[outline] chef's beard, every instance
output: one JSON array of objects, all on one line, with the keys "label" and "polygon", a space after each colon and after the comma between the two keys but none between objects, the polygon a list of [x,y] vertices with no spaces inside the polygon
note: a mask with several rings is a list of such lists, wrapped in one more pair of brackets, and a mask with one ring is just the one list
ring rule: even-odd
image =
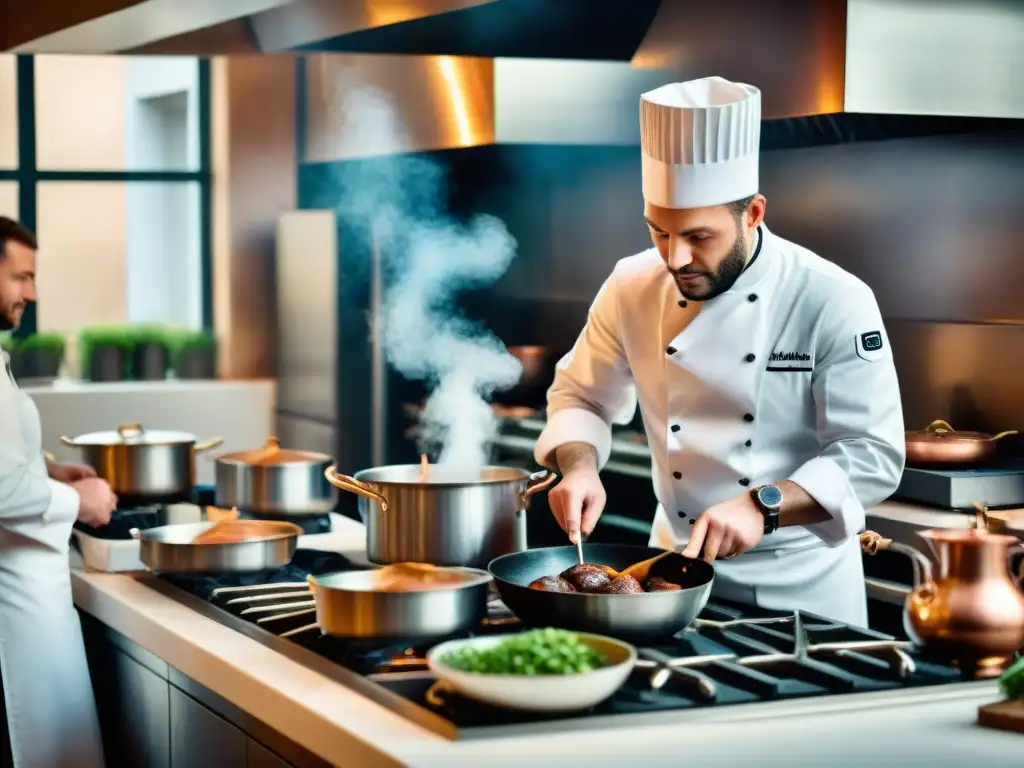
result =
[{"label": "chef's beard", "polygon": [[[696,301],[705,301],[715,298],[731,288],[745,268],[749,251],[748,245],[741,229],[737,226],[736,238],[728,254],[722,261],[715,272],[709,272],[692,266],[677,270],[668,270],[672,275],[681,294],[685,299]],[[703,274],[705,280],[689,281],[678,278],[680,274]]]},{"label": "chef's beard", "polygon": [[15,312],[19,307],[23,309],[25,305],[20,305],[6,306],[0,305],[0,332],[8,331],[16,329],[18,325],[13,319]]}]

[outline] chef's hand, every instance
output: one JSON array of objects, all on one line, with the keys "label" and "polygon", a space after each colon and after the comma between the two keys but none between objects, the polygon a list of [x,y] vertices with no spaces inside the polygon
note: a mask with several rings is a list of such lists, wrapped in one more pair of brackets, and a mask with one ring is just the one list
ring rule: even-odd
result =
[{"label": "chef's hand", "polygon": [[681,554],[696,559],[703,549],[703,559],[712,563],[716,558],[727,559],[748,551],[758,544],[764,533],[764,518],[750,493],[744,494],[711,507],[696,519],[688,544]]},{"label": "chef's hand", "polygon": [[78,519],[81,523],[94,527],[98,527],[108,524],[117,505],[117,498],[106,481],[95,477],[91,477],[78,480],[69,484],[79,493],[80,501]]},{"label": "chef's hand", "polygon": [[567,533],[571,541],[575,544],[581,532],[588,536],[593,530],[603,510],[606,500],[606,494],[595,467],[583,466],[564,474],[562,479],[548,494],[549,504],[559,524]]},{"label": "chef's hand", "polygon": [[96,477],[96,472],[94,468],[88,465],[83,464],[50,462],[47,467],[49,475],[54,480],[67,484],[71,484],[83,479]]}]

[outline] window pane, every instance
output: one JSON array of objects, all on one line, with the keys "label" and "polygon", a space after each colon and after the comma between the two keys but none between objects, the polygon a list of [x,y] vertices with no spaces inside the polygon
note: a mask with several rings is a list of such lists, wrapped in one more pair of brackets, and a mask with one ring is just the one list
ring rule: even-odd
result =
[{"label": "window pane", "polygon": [[18,164],[17,109],[16,56],[8,54],[0,54],[0,168],[15,168]]},{"label": "window pane", "polygon": [[201,328],[202,297],[199,246],[199,183],[103,182],[40,182],[38,188],[38,230],[39,240],[37,324],[40,330],[55,330],[73,334],[88,325],[153,322]]},{"label": "window pane", "polygon": [[11,181],[0,181],[0,216],[6,216],[12,218],[17,219],[19,214],[19,208],[18,183]]},{"label": "window pane", "polygon": [[63,56],[36,56],[36,132],[38,168],[48,170],[198,170],[198,61],[195,57]]}]

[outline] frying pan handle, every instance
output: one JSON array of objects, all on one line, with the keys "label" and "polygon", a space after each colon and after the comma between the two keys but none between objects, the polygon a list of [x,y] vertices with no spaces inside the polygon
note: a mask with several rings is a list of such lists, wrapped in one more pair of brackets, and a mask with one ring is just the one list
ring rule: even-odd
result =
[{"label": "frying pan handle", "polygon": [[529,504],[529,500],[531,496],[546,490],[557,480],[557,474],[549,470],[544,469],[530,475],[527,481],[527,485],[521,497],[521,509],[526,509]]},{"label": "frying pan handle", "polygon": [[954,428],[946,421],[940,419],[938,420],[934,420],[922,431],[935,433],[948,432],[955,432]]},{"label": "frying pan handle", "polygon": [[312,623],[298,628],[287,631],[279,635],[279,637],[286,638],[305,633],[319,628],[319,623]]},{"label": "frying pan handle", "polygon": [[333,465],[328,467],[324,474],[329,483],[338,488],[377,502],[381,505],[382,512],[388,509],[388,500],[371,486],[352,477],[338,473],[334,465]]}]

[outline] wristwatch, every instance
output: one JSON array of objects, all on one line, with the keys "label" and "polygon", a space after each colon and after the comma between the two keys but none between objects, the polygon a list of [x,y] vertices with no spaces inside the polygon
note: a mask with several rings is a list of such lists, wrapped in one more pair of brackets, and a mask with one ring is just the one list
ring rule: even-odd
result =
[{"label": "wristwatch", "polygon": [[752,489],[753,498],[764,518],[764,534],[774,533],[779,527],[781,506],[783,501],[782,493],[778,486],[773,484],[768,484]]}]

